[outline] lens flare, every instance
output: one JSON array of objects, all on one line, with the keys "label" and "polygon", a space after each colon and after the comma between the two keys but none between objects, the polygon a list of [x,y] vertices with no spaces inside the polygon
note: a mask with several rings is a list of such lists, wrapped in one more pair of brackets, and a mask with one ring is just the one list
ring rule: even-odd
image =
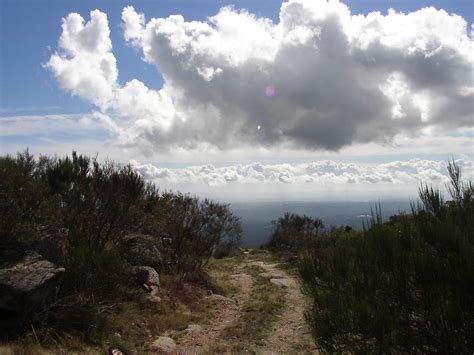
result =
[{"label": "lens flare", "polygon": [[265,87],[265,95],[270,98],[275,96],[275,90],[274,86],[270,85]]},{"label": "lens flare", "polygon": [[261,126],[259,123],[257,126],[257,131],[260,131],[261,130]]}]

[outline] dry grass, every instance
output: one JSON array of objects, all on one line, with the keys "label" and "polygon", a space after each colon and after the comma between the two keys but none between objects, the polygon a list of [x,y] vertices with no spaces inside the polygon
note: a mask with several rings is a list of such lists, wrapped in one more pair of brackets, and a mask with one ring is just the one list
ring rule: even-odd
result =
[{"label": "dry grass", "polygon": [[206,267],[206,271],[209,275],[218,288],[222,289],[222,294],[230,298],[240,292],[239,287],[234,284],[230,281],[230,275],[236,272],[236,267],[242,263],[242,256],[235,256],[227,258],[217,259],[212,258]]},{"label": "dry grass", "polygon": [[[120,336],[120,341],[115,338],[110,344],[118,347],[124,350],[135,350],[140,353],[149,351],[148,346],[152,340],[158,336],[166,334],[176,338],[189,324],[206,322],[210,317],[211,312],[208,304],[203,300],[207,290],[200,285],[192,284],[179,284],[175,278],[171,276],[164,276],[161,278],[162,286],[162,291],[160,295],[162,302],[155,304],[144,302],[137,303],[131,302],[123,306],[121,310],[115,314],[114,323],[116,326],[116,331]],[[126,344],[128,349],[119,343],[121,342]]]},{"label": "dry grass", "polygon": [[102,316],[101,327],[94,326],[83,333],[75,332],[59,332],[50,327],[45,326],[26,333],[18,340],[0,345],[0,355],[41,354],[69,354],[74,353],[105,354],[110,347],[116,347],[127,353],[134,351],[141,353],[149,352],[149,344],[158,336],[165,334],[175,337],[191,323],[205,323],[210,317],[211,312],[210,306],[204,301],[204,297],[207,293],[207,288],[198,283],[179,283],[175,276],[161,275],[162,288],[159,297],[163,300],[159,303],[152,303],[146,300],[146,292],[139,289],[130,289],[126,298],[120,303],[101,305],[95,305],[93,311]]},{"label": "dry grass", "polygon": [[[177,339],[182,335],[189,324],[207,324],[212,317],[213,305],[207,303],[205,297],[211,289],[231,298],[242,291],[231,282],[231,275],[242,271],[243,256],[236,256],[228,258],[211,259],[206,268],[207,275],[196,276],[191,282],[182,283],[173,275],[160,275],[162,287],[159,295],[162,300],[159,304],[146,301],[146,292],[139,289],[130,289],[125,298],[118,303],[103,305],[96,305],[94,311],[103,317],[105,327],[94,327],[94,342],[84,338],[84,334],[63,332],[59,333],[51,328],[36,329],[36,336],[33,331],[28,332],[19,340],[0,348],[0,355],[45,354],[105,354],[110,347],[116,347],[125,352],[147,353],[152,340],[161,335],[167,335]],[[250,297],[243,306],[243,312],[237,323],[225,329],[222,340],[212,348],[212,352],[244,352],[261,345],[261,341],[270,330],[284,303],[283,290],[258,275],[264,271],[256,266],[246,266],[243,271],[251,275],[254,281]],[[270,260],[271,256],[258,252],[257,259],[264,258]]]}]

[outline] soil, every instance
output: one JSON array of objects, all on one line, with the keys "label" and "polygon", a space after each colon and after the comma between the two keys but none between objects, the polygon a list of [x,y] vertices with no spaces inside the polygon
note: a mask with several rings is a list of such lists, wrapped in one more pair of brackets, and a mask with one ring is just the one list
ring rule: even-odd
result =
[{"label": "soil", "polygon": [[244,269],[243,265],[239,265],[235,273],[230,275],[232,283],[240,289],[233,299],[217,295],[212,295],[208,296],[208,300],[214,304],[215,308],[212,319],[205,325],[201,325],[199,332],[192,331],[188,333],[180,339],[177,345],[176,353],[181,354],[200,354],[205,353],[210,346],[216,342],[223,330],[237,320],[240,316],[243,305],[249,297],[252,287],[253,281],[251,276],[243,271]]},{"label": "soil", "polygon": [[309,328],[304,319],[304,313],[306,306],[306,300],[301,291],[299,282],[293,277],[278,269],[276,264],[267,263],[248,253],[242,263],[236,266],[233,274],[229,275],[231,281],[239,290],[232,299],[224,297],[208,296],[215,306],[212,319],[205,325],[198,327],[199,331],[190,331],[178,340],[176,354],[197,354],[208,353],[208,349],[220,339],[221,334],[224,329],[238,320],[241,314],[243,305],[250,296],[254,281],[251,275],[246,272],[245,265],[255,265],[263,269],[261,276],[270,278],[272,282],[285,289],[285,303],[281,314],[267,338],[263,340],[263,344],[254,350],[259,354],[293,354],[297,353],[306,354],[319,354],[312,339]]},{"label": "soil", "polygon": [[301,291],[300,283],[293,277],[278,269],[276,264],[268,264],[264,262],[256,262],[256,264],[265,270],[265,272],[271,275],[271,281],[278,285],[285,288],[286,294],[286,298],[285,307],[280,318],[274,326],[274,332],[266,340],[264,346],[257,350],[258,354],[305,353],[317,354],[318,352],[312,338],[309,327],[306,323],[304,317],[304,312],[306,308],[306,300]]}]

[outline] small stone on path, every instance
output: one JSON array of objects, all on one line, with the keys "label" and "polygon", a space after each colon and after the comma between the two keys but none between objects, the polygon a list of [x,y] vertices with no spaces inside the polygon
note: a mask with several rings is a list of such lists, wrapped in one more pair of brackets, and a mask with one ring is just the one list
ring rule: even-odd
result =
[{"label": "small stone on path", "polygon": [[285,277],[285,276],[278,274],[274,273],[270,273],[264,272],[265,273],[261,273],[258,275],[264,278],[269,278],[280,279]]},{"label": "small stone on path", "polygon": [[152,343],[150,350],[155,353],[164,353],[166,354],[173,353],[176,348],[176,344],[173,339],[172,339],[168,337],[160,336]]},{"label": "small stone on path", "polygon": [[201,326],[197,324],[190,324],[186,329],[187,332],[191,334],[197,334],[202,332],[202,326]]},{"label": "small stone on path", "polygon": [[286,288],[291,287],[291,280],[287,278],[281,278],[275,279],[277,278],[274,278],[270,279],[270,282],[280,287],[282,287]]},{"label": "small stone on path", "polygon": [[229,298],[218,294],[213,294],[209,296],[208,295],[208,300],[209,299],[212,301],[227,303],[231,303],[234,304],[236,303],[235,300]]}]

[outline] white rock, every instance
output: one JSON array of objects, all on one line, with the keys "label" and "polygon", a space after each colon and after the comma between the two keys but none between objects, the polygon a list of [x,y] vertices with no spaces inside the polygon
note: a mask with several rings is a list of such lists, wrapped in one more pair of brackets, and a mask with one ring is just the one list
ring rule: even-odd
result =
[{"label": "white rock", "polygon": [[195,324],[191,324],[187,327],[186,331],[191,334],[197,334],[202,332],[202,327],[199,325]]},{"label": "white rock", "polygon": [[173,339],[172,339],[168,337],[160,336],[152,343],[150,350],[155,353],[170,353],[174,352],[176,348],[176,344]]},{"label": "white rock", "polygon": [[212,301],[218,302],[229,303],[235,304],[236,303],[234,300],[224,296],[217,294],[213,294],[207,297]]},{"label": "white rock", "polygon": [[284,278],[284,276],[274,273],[271,273],[263,272],[265,273],[261,273],[258,275],[264,278],[273,278],[275,279]]},{"label": "white rock", "polygon": [[270,282],[280,287],[285,287],[283,288],[290,287],[291,287],[291,280],[286,278],[281,278],[275,279],[277,278],[273,278],[269,280],[271,281]]},{"label": "white rock", "polygon": [[150,285],[149,290],[151,296],[155,296],[159,293],[159,289],[158,286],[151,286]]},{"label": "white rock", "polygon": [[160,297],[155,295],[148,295],[146,299],[148,302],[153,303],[160,303],[162,301]]}]

